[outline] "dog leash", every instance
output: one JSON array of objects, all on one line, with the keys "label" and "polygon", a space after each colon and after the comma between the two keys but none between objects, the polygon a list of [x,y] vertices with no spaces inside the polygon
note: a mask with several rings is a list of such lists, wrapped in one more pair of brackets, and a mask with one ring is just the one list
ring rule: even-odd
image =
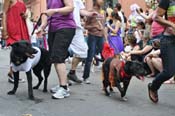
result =
[{"label": "dog leash", "polygon": [[33,35],[38,26],[40,26],[42,21],[42,16],[44,15],[48,16],[47,15],[46,13],[41,13],[39,18],[35,26],[34,27],[33,31],[32,31],[31,35]]}]

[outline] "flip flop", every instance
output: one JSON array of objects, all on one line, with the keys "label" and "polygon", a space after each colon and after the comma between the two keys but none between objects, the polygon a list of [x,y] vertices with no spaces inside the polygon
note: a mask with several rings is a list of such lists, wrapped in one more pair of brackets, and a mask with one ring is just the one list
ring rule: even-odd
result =
[{"label": "flip flop", "polygon": [[[151,88],[151,83],[149,83],[148,86],[148,92],[150,100],[154,103],[157,103],[158,101],[158,97],[157,92],[152,91]],[[154,94],[153,95],[153,93],[154,93]]]}]

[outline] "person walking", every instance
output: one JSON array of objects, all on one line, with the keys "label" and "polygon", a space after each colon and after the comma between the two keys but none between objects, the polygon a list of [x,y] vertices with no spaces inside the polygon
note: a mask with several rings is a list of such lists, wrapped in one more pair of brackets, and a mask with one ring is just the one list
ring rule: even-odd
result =
[{"label": "person walking", "polygon": [[67,74],[69,80],[79,83],[83,82],[79,79],[78,78],[76,74],[76,69],[78,65],[82,60],[87,58],[87,54],[88,48],[86,40],[85,42],[84,32],[83,34],[84,29],[81,24],[81,20],[80,15],[82,16],[93,17],[97,17],[98,15],[98,13],[96,12],[90,12],[86,10],[84,5],[82,1],[83,0],[73,0],[74,4],[74,9],[73,13],[74,19],[76,23],[76,33],[71,44],[69,48],[69,50],[73,55],[73,57],[71,69],[68,74],[68,76]]},{"label": "person walking", "polygon": [[48,37],[48,41],[50,57],[50,63],[54,64],[59,81],[59,85],[60,85],[56,92],[52,96],[53,99],[61,99],[70,96],[69,90],[67,86],[67,79],[66,70],[65,59],[67,58],[68,54],[68,49],[70,45],[75,34],[75,30],[76,26],[75,22],[73,18],[73,8],[74,10],[73,0],[45,0],[45,9],[46,9],[43,13],[47,15],[49,17],[47,20],[47,18],[44,14],[42,18],[42,23],[38,30],[41,30],[42,33],[45,28],[46,28],[47,24],[49,24]]},{"label": "person walking", "polygon": [[[18,41],[23,40],[30,41],[27,27],[26,22],[26,6],[23,0],[5,0],[4,3],[3,9],[2,24],[3,29],[2,30],[2,38],[6,40],[6,45],[9,46]],[[10,70],[8,74],[9,78],[8,80],[13,83],[14,82],[12,69],[10,67]],[[25,81],[21,79],[18,81],[23,82]]]},{"label": "person walking", "polygon": [[[175,6],[175,0],[160,0],[157,10],[155,14],[154,19],[162,25],[166,27],[166,28],[162,36],[160,44],[161,44],[161,49],[160,47],[161,52],[161,56],[163,65],[163,71],[157,75],[155,79],[150,83],[148,85],[148,89],[149,97],[152,102],[156,103],[159,101],[158,92],[158,91],[163,83],[167,80],[171,78],[175,73],[175,36],[175,18],[174,13],[175,15],[175,9],[173,9]],[[167,15],[167,20],[162,17],[165,15]]]},{"label": "person walking", "polygon": [[[91,65],[93,58],[97,52],[97,48],[99,53],[100,52],[101,53],[103,47],[104,39],[104,25],[103,27],[104,23],[104,19],[103,17],[99,18],[93,17],[88,17],[86,22],[85,25],[85,29],[89,30],[88,31],[88,37],[87,41],[88,45],[88,55],[86,59],[84,70],[83,76],[83,80],[86,84],[90,84],[90,81],[87,79],[89,78]],[[101,7],[103,6],[104,2],[104,0],[88,0],[86,3],[87,9],[90,11],[92,11],[100,13],[101,11]]]}]

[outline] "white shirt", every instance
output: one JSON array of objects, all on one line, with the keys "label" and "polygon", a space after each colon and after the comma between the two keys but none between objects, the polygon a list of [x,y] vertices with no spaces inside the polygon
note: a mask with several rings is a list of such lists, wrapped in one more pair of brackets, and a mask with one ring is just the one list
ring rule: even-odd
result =
[{"label": "white shirt", "polygon": [[26,22],[27,26],[29,35],[30,36],[32,32],[34,27],[32,21],[29,19],[33,16],[30,15],[32,15],[30,10],[28,8],[26,12],[27,14]]},{"label": "white shirt", "polygon": [[121,11],[118,11],[118,15],[120,16],[121,20],[121,29],[122,33],[121,31],[121,37],[125,37],[124,36],[125,31],[124,33],[125,29],[124,17]]},{"label": "white shirt", "polygon": [[31,37],[31,43],[37,43],[37,36],[35,32]]},{"label": "white shirt", "polygon": [[73,0],[74,4],[74,8],[73,15],[77,28],[79,28],[83,29],[82,25],[81,24],[80,15],[80,11],[81,9],[85,9],[85,7],[82,1],[83,0]]},{"label": "white shirt", "polygon": [[26,60],[27,61],[22,64],[18,66],[16,66],[12,63],[11,62],[12,69],[14,72],[21,71],[28,72],[29,71],[38,64],[39,61],[41,56],[41,52],[39,48],[35,47],[32,47],[38,51],[36,54],[32,54],[34,55],[34,58],[29,58]]}]

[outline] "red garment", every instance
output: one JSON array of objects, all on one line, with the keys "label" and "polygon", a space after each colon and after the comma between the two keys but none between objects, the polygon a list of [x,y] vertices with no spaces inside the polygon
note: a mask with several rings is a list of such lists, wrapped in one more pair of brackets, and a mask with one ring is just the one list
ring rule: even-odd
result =
[{"label": "red garment", "polygon": [[106,59],[114,56],[114,49],[110,47],[110,46],[106,41],[103,46],[102,55],[104,59]]},{"label": "red garment", "polygon": [[126,73],[124,70],[125,62],[123,61],[121,61],[121,65],[119,69],[121,70],[119,71],[120,73],[121,78],[130,78],[132,77],[127,74]]},{"label": "red garment", "polygon": [[8,38],[6,42],[7,42],[7,46],[8,45],[14,44],[13,43],[21,40],[25,40],[29,41],[29,38],[28,31],[25,19],[21,16],[21,14],[26,12],[26,7],[24,3],[19,1],[20,0],[16,0],[18,1],[8,9],[7,14],[7,30],[9,38]]}]

